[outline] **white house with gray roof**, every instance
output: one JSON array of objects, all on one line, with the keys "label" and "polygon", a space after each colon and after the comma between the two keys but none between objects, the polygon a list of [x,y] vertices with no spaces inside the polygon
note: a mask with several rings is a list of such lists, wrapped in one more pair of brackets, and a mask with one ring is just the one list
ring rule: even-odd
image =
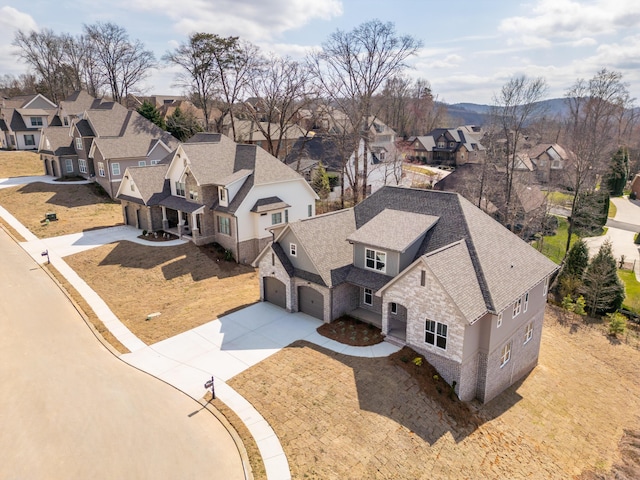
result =
[{"label": "white house with gray roof", "polygon": [[253,263],[259,267],[261,298],[292,311],[302,311],[329,323],[346,314],[381,328],[388,341],[409,346],[424,355],[465,401],[477,398],[485,403],[524,376],[537,364],[549,276],[557,269],[556,265],[462,197],[454,193],[393,187],[384,187],[355,207],[288,224]]},{"label": "white house with gray roof", "polygon": [[249,264],[272,239],[272,230],[282,227],[289,222],[315,215],[316,194],[304,179],[276,158],[255,145],[237,144],[224,135],[202,133],[181,144],[157,165],[127,168],[117,194],[122,203],[125,223],[146,230],[171,232],[188,239],[199,245],[216,242],[232,252],[236,261]]},{"label": "white house with gray roof", "polygon": [[51,122],[56,112],[57,106],[41,94],[35,94],[5,98],[0,98],[0,148],[23,150],[38,150],[42,129],[47,127]]}]

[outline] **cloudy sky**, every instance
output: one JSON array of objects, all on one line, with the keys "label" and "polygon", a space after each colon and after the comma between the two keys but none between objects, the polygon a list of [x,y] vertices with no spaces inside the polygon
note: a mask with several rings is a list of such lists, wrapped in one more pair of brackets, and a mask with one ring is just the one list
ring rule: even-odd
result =
[{"label": "cloudy sky", "polygon": [[[4,0],[0,10],[0,74],[21,74],[27,69],[15,58],[11,44],[15,31],[48,28],[58,33],[80,34],[83,25],[101,21],[110,21],[125,27],[132,39],[140,39],[158,58],[185,40],[191,32],[204,31],[226,36],[236,35],[258,44],[263,50],[301,58],[309,49],[320,46],[336,29],[349,30],[366,21],[376,18],[394,23],[398,33],[413,35],[424,43],[419,55],[411,60],[413,69],[407,74],[428,79],[439,99],[451,103],[465,102],[491,103],[493,95],[512,75],[543,76],[549,85],[548,98],[559,97],[579,78],[590,78],[603,67],[621,72],[633,96],[640,99],[640,0],[533,0],[525,1],[485,0],[481,1],[459,0],[438,1],[428,0],[156,0],[58,0],[54,3],[50,0]],[[180,93],[171,86],[175,72],[167,68],[155,70],[145,86],[149,93]]]}]

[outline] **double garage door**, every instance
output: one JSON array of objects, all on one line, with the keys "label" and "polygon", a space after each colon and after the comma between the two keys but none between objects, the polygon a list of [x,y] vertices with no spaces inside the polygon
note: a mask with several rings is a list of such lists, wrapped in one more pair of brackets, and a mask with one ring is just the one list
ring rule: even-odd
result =
[{"label": "double garage door", "polygon": [[[324,299],[321,293],[309,287],[301,286],[298,289],[298,310],[321,320],[324,320]],[[273,277],[264,277],[264,300],[274,304],[282,308],[286,308],[286,288],[284,283]]]}]

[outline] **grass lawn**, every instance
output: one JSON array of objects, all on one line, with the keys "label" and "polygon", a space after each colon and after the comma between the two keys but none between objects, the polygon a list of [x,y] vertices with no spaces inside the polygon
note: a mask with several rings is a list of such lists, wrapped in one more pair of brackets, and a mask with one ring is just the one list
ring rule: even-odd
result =
[{"label": "grass lawn", "polygon": [[[540,250],[538,241],[534,242],[533,246],[539,250],[546,256],[559,265],[564,257],[568,231],[568,220],[558,216],[559,224],[556,235],[549,236],[545,236],[542,243],[542,249]],[[574,234],[572,235],[571,244],[580,238]]]},{"label": "grass lawn", "polygon": [[613,218],[615,217],[617,212],[617,208],[614,203],[613,203],[610,199],[609,204],[608,218]]},{"label": "grass lawn", "polygon": [[[26,227],[39,238],[45,238],[74,233],[97,228],[117,225],[123,223],[122,212],[120,203],[99,192],[95,184],[60,185],[40,183],[33,183],[23,186],[0,189],[0,204],[19,220]],[[56,212],[58,220],[47,224],[42,222],[47,212]]]},{"label": "grass lawn", "polygon": [[410,165],[404,164],[402,167],[403,170],[421,174],[428,176],[435,176],[439,174],[437,173],[427,167],[423,167],[414,165]]},{"label": "grass lawn", "polygon": [[554,191],[550,191],[548,194],[548,200],[552,205],[564,207],[570,207],[573,197],[572,195],[566,193]]},{"label": "grass lawn", "polygon": [[627,270],[618,270],[618,274],[625,285],[625,293],[626,297],[624,303],[624,307],[637,313],[640,313],[640,284],[637,280],[634,272]]},{"label": "grass lawn", "polygon": [[[259,300],[258,276],[254,268],[218,259],[213,246],[198,247],[190,243],[173,247],[145,246],[127,242],[117,242],[67,257],[66,261],[90,287],[94,289],[123,323],[145,343],[152,344],[213,320],[218,317]],[[147,315],[157,312],[161,315],[146,321]]]},{"label": "grass lawn", "polygon": [[38,154],[32,152],[22,151],[0,151],[0,178],[4,178],[24,176],[44,175],[43,165]]}]

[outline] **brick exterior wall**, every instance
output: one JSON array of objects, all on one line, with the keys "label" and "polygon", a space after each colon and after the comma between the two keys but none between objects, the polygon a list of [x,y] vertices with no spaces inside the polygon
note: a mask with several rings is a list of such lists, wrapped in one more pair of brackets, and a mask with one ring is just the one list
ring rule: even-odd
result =
[{"label": "brick exterior wall", "polygon": [[[264,302],[264,277],[273,277],[284,283],[286,292],[286,309],[288,312],[297,311],[292,309],[292,304],[294,300],[292,297],[292,284],[291,279],[277,257],[270,251],[266,251],[258,264],[259,274],[260,300]],[[297,298],[295,303],[297,308]]]},{"label": "brick exterior wall", "polygon": [[330,322],[344,315],[358,307],[361,290],[359,287],[346,283],[344,283],[333,288],[332,293],[332,308]]}]

